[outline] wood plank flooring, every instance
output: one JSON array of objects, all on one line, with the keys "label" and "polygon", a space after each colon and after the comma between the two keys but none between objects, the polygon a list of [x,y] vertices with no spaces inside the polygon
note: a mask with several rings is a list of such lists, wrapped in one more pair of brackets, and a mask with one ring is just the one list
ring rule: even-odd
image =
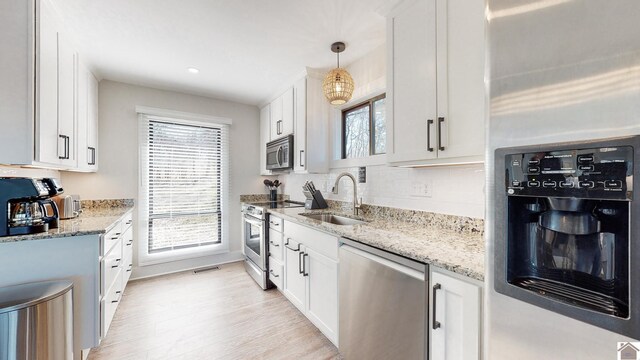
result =
[{"label": "wood plank flooring", "polygon": [[187,272],[132,282],[128,284],[107,336],[100,346],[90,351],[89,360],[204,359],[340,359],[336,347],[316,328],[277,290],[262,291],[245,271],[242,262],[219,266],[221,270],[209,271],[197,274]]}]

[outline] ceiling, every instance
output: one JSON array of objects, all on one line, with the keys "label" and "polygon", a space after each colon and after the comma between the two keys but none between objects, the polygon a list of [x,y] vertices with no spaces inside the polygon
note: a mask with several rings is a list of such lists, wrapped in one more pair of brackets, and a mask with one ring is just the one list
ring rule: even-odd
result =
[{"label": "ceiling", "polygon": [[[55,4],[69,31],[73,33],[79,53],[100,78],[201,95],[256,105],[267,101],[308,66],[314,68],[329,68],[335,65],[335,55],[330,50],[331,43],[342,40],[348,45],[341,57],[341,64],[347,64],[379,46],[385,42],[385,18],[378,13],[393,0],[181,0],[54,0]],[[187,70],[190,66],[200,70],[199,74],[191,74]]]}]

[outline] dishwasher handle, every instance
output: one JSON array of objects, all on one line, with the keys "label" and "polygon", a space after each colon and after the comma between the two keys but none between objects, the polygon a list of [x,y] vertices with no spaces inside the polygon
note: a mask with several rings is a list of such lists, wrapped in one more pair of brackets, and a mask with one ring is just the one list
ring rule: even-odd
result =
[{"label": "dishwasher handle", "polygon": [[441,290],[441,284],[437,283],[433,285],[432,290],[432,329],[435,330],[441,327],[441,323],[440,322],[436,320],[437,302],[437,290]]},{"label": "dishwasher handle", "polygon": [[343,245],[340,247],[340,251],[346,251],[365,258],[371,261],[373,261],[414,278],[425,282],[426,278],[425,273],[419,271],[397,263],[393,261],[384,258],[367,252],[353,247],[348,245]]}]

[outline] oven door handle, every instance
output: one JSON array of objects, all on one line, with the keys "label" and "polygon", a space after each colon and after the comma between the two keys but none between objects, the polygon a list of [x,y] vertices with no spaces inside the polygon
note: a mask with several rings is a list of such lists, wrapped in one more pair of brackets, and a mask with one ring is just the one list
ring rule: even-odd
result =
[{"label": "oven door handle", "polygon": [[245,221],[246,222],[253,225],[262,227],[263,225],[261,220],[254,220],[249,217],[250,216],[245,215],[244,219]]}]

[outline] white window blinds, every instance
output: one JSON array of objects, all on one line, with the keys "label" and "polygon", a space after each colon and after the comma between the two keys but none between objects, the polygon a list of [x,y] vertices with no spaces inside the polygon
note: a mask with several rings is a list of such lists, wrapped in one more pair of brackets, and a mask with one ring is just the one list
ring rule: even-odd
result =
[{"label": "white window blinds", "polygon": [[211,245],[220,244],[223,240],[223,219],[227,193],[228,165],[228,126],[166,119],[144,115],[141,124],[141,137],[144,142],[141,152],[141,191],[144,198],[140,205],[145,207],[146,250],[147,255],[176,252],[191,249],[191,253],[197,253],[199,248],[203,249]]}]

